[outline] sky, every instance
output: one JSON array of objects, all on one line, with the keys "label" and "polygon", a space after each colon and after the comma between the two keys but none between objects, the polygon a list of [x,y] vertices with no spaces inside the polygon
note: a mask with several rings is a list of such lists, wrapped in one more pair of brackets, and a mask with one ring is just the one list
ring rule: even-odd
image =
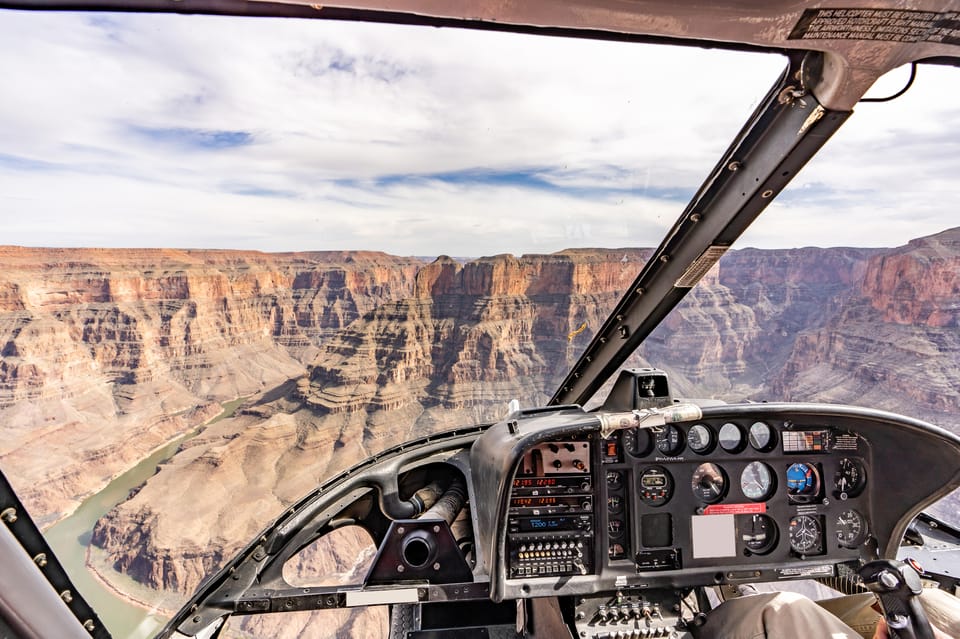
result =
[{"label": "sky", "polygon": [[[550,252],[576,246],[656,246],[786,64],[777,56],[428,28],[313,21],[105,14],[4,12],[0,21],[0,193],[1,245],[228,248],[265,250],[381,250],[396,254],[469,256]],[[960,164],[960,68],[922,67],[911,91],[888,104],[864,104],[741,239],[736,247],[892,246],[957,225]],[[874,95],[894,93],[906,81],[906,69],[882,79]]]}]

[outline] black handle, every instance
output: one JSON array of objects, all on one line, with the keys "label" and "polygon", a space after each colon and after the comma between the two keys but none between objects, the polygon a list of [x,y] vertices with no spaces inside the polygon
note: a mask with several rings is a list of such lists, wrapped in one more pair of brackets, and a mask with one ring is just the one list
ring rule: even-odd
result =
[{"label": "black handle", "polygon": [[877,560],[864,565],[858,571],[866,587],[879,597],[891,639],[935,639],[933,631],[917,596],[922,592],[922,584],[918,572],[910,565],[903,562],[890,560]]}]

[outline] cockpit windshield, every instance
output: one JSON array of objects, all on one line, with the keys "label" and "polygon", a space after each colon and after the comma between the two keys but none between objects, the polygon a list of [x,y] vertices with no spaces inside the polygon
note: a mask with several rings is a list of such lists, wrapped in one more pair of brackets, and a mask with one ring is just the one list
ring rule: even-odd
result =
[{"label": "cockpit windshield", "polygon": [[[0,205],[4,227],[0,269],[0,466],[115,636],[148,636],[257,531],[326,479],[391,447],[432,433],[502,419],[514,398],[525,408],[547,402],[787,62],[782,55],[411,26],[229,17],[6,11],[0,24]],[[954,206],[960,165],[956,69],[923,69],[910,93],[891,104],[866,104],[625,364],[665,370],[675,396],[728,401],[786,400],[857,404],[904,413],[959,432],[960,235]],[[236,636],[273,636],[277,628],[249,623]],[[341,555],[328,572],[360,570]],[[956,517],[956,499],[939,511]],[[906,78],[891,73],[892,93]]]}]

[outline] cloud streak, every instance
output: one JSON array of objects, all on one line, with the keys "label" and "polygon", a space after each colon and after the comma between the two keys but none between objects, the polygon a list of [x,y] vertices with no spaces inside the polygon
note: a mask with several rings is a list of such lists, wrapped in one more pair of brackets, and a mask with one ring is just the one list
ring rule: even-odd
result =
[{"label": "cloud streak", "polygon": [[[5,242],[39,245],[198,246],[292,250],[365,248],[420,255],[547,251],[578,245],[629,246],[656,244],[785,64],[777,57],[414,27],[172,16],[5,13],[0,25],[0,75],[10,88],[0,106],[0,194],[4,202]],[[912,92],[886,109],[863,106],[769,213],[761,217],[744,242],[764,246],[845,243],[884,245],[956,224],[948,205],[960,162],[955,131],[960,130],[954,83],[924,68]],[[907,212],[914,216],[913,233],[893,221]]]}]

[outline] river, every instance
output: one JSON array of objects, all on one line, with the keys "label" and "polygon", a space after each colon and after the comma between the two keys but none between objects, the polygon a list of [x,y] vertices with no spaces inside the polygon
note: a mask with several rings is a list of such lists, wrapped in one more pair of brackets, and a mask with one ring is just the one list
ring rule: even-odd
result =
[{"label": "river", "polygon": [[[130,491],[140,485],[155,473],[158,465],[173,456],[181,443],[199,433],[197,429],[170,442],[109,483],[105,488],[84,501],[74,513],[48,529],[44,535],[77,589],[94,609],[115,639],[140,639],[153,636],[160,629],[167,619],[133,604],[119,597],[91,574],[85,564],[86,553],[96,521],[118,504],[127,499]],[[223,411],[203,426],[208,426],[232,415],[246,398],[240,398],[222,404]]]}]

